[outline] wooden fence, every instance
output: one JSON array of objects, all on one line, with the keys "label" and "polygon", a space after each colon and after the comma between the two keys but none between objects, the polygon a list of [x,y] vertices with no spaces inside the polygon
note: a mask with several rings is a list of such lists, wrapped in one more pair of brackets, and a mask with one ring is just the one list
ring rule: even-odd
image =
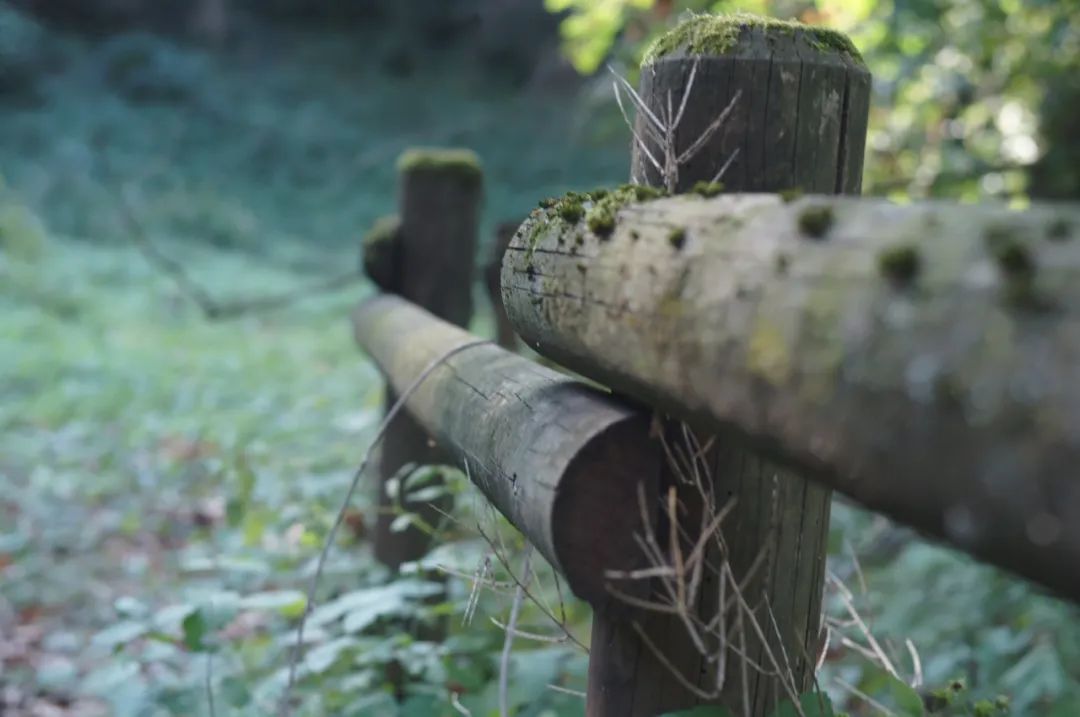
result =
[{"label": "wooden fence", "polygon": [[[1027,577],[1070,600],[1080,597],[1080,321],[1080,207],[1042,205],[1023,211],[933,203],[908,206],[824,194],[858,194],[869,101],[869,77],[849,43],[829,32],[744,20],[726,24],[700,17],[661,41],[643,69],[631,175],[639,185],[542,203],[511,239],[502,264],[501,297],[509,322],[527,345],[610,392],[491,344],[449,358],[408,398],[408,417],[388,433],[379,472],[383,482],[410,461],[467,463],[473,482],[595,609],[586,712],[596,717],[653,715],[699,703],[727,704],[748,715],[768,715],[780,698],[809,688],[822,640],[821,603],[831,490],[981,559]],[[435,153],[402,160],[402,220],[367,244],[365,262],[386,293],[362,303],[353,316],[355,337],[385,374],[391,401],[433,360],[475,339],[462,329],[470,313],[480,173],[469,157]],[[692,628],[729,623],[728,579],[768,628],[753,644],[727,645]],[[376,554],[391,567],[423,555],[424,536],[391,534],[385,527],[376,534]],[[727,572],[697,571],[683,587],[693,594],[665,602],[670,570],[715,556]],[[797,187],[811,194],[723,194],[709,181],[724,166],[724,192],[778,192]],[[736,673],[749,662],[761,666],[750,685]],[[674,188],[679,196],[664,196],[646,185]]]}]

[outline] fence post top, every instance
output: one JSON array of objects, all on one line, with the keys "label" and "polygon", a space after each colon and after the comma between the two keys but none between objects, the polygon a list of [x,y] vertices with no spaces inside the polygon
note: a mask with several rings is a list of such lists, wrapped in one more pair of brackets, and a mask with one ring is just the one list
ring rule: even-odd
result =
[{"label": "fence post top", "polygon": [[405,175],[416,173],[435,173],[447,176],[457,176],[470,183],[479,183],[482,178],[482,165],[479,156],[472,150],[461,148],[414,147],[404,150],[397,160],[397,169],[400,174]]},{"label": "fence post top", "polygon": [[793,41],[800,38],[811,48],[823,54],[838,54],[861,66],[865,63],[847,34],[824,27],[808,25],[797,21],[776,19],[747,13],[728,14],[694,14],[652,42],[644,55],[640,66],[644,67],[664,59],[697,56],[717,56],[730,55],[749,48],[755,39],[764,39],[770,45],[783,39]]}]

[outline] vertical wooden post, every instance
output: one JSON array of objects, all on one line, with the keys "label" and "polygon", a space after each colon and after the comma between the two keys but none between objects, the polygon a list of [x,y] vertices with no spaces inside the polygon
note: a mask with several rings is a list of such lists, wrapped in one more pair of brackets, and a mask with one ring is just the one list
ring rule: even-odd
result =
[{"label": "vertical wooden post", "polygon": [[[684,100],[686,104],[680,123],[669,129],[677,157],[691,147],[736,98],[727,119],[702,147],[678,166],[677,191],[688,191],[696,182],[712,180],[734,154],[722,181],[727,192],[802,190],[807,192],[857,194],[860,190],[869,103],[870,76],[847,37],[824,29],[743,16],[697,16],[661,37],[648,52],[641,73],[640,97],[655,116],[670,123]],[[713,494],[718,504],[735,499],[737,507],[721,526],[734,576],[742,581],[759,555],[765,555],[743,591],[769,639],[769,650],[790,670],[796,692],[808,690],[821,644],[821,609],[831,492],[765,460],[733,435],[716,435],[703,458],[713,478]],[[702,703],[723,704],[742,717],[766,717],[787,694],[776,677],[751,669],[746,684],[740,671],[744,659],[729,648],[724,685],[717,686],[717,664],[708,664],[676,616],[654,613],[630,615],[614,601],[595,610],[587,711],[590,717],[649,716]],[[679,484],[670,469],[661,484],[676,487],[686,526],[695,526],[705,506],[697,491]],[[664,187],[664,175],[635,142],[631,176],[640,183]],[[697,607],[706,622],[717,608],[715,581],[703,580]],[[646,133],[644,113],[638,112],[637,130],[650,154],[662,164],[666,148]],[[760,640],[749,638],[746,645],[749,659],[767,669],[772,668]],[[670,422],[664,430],[673,443],[680,441],[681,428]],[[671,674],[674,669],[697,688],[691,691]]]},{"label": "vertical wooden post", "polygon": [[[365,251],[381,251],[381,259],[365,263],[382,267],[380,284],[438,316],[457,325],[466,327],[473,313],[472,292],[479,209],[482,195],[482,177],[479,159],[469,150],[413,149],[405,152],[398,161],[399,181],[399,225],[383,224],[384,233],[392,239],[393,251],[386,251],[386,237],[366,243]],[[381,563],[395,570],[403,563],[421,558],[429,546],[428,536],[416,528],[392,533],[393,503],[387,493],[387,482],[408,465],[437,465],[449,462],[431,437],[407,412],[401,412],[385,435],[378,456],[379,511],[374,532],[374,554]],[[404,508],[418,513],[428,523],[436,522],[439,514],[432,505],[413,505],[406,502]],[[397,396],[388,388],[385,400],[386,411],[395,403]]]},{"label": "vertical wooden post", "polygon": [[489,261],[484,270],[486,287],[491,301],[495,317],[496,340],[499,345],[510,350],[517,348],[519,342],[516,334],[508,318],[503,304],[500,279],[502,262],[504,254],[521,222],[503,222],[496,229],[495,240]]}]

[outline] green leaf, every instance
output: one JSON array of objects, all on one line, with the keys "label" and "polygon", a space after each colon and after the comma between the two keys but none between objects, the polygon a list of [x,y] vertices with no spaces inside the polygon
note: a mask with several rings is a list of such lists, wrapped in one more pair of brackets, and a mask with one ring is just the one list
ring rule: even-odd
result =
[{"label": "green leaf", "polygon": [[208,626],[203,614],[202,610],[196,610],[185,617],[182,622],[183,644],[190,650],[196,652],[202,652],[205,648],[204,639],[207,633]]},{"label": "green leaf", "polygon": [[818,717],[835,717],[834,708],[828,695],[822,692],[815,692],[811,691],[800,696],[799,703],[802,713],[798,710],[790,700],[786,700],[780,703],[773,714],[773,717]]},{"label": "green leaf", "polygon": [[350,637],[342,637],[319,646],[309,651],[304,660],[304,666],[309,674],[321,674],[333,666],[345,650],[358,646],[358,641]]},{"label": "green leaf", "polygon": [[127,620],[116,624],[96,634],[93,639],[93,643],[105,647],[115,649],[122,647],[148,633],[149,628],[144,622],[131,620]]},{"label": "green leaf", "polygon": [[240,609],[252,610],[275,611],[285,617],[292,618],[300,616],[304,611],[306,603],[306,596],[302,592],[295,590],[284,590],[256,593],[243,597],[239,602]]},{"label": "green leaf", "polygon": [[890,678],[888,685],[890,693],[896,705],[906,717],[920,717],[925,714],[925,709],[922,697],[916,690],[897,678]]}]

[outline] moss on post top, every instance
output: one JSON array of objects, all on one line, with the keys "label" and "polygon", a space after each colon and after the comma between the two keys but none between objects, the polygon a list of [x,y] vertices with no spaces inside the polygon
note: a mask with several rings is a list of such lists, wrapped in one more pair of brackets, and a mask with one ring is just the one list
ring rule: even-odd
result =
[{"label": "moss on post top", "polygon": [[776,34],[790,36],[797,34],[803,35],[810,45],[823,53],[833,52],[843,54],[859,64],[864,64],[861,55],[848,36],[841,32],[822,27],[808,25],[795,21],[774,19],[746,13],[720,15],[704,14],[694,15],[654,40],[644,54],[641,65],[645,66],[679,52],[686,55],[722,55],[732,52],[749,31],[759,31],[767,36]]},{"label": "moss on post top", "polygon": [[471,150],[460,148],[409,148],[401,154],[397,162],[397,170],[402,174],[418,172],[426,172],[456,175],[470,182],[480,182],[482,178],[482,166],[478,155]]},{"label": "moss on post top", "polygon": [[396,215],[386,215],[377,218],[365,234],[362,240],[362,245],[365,247],[375,246],[396,239],[400,226],[400,218]]},{"label": "moss on post top", "polygon": [[361,269],[383,291],[395,291],[400,280],[398,267],[400,256],[399,240],[400,220],[396,215],[379,217],[364,236],[361,243]]}]

